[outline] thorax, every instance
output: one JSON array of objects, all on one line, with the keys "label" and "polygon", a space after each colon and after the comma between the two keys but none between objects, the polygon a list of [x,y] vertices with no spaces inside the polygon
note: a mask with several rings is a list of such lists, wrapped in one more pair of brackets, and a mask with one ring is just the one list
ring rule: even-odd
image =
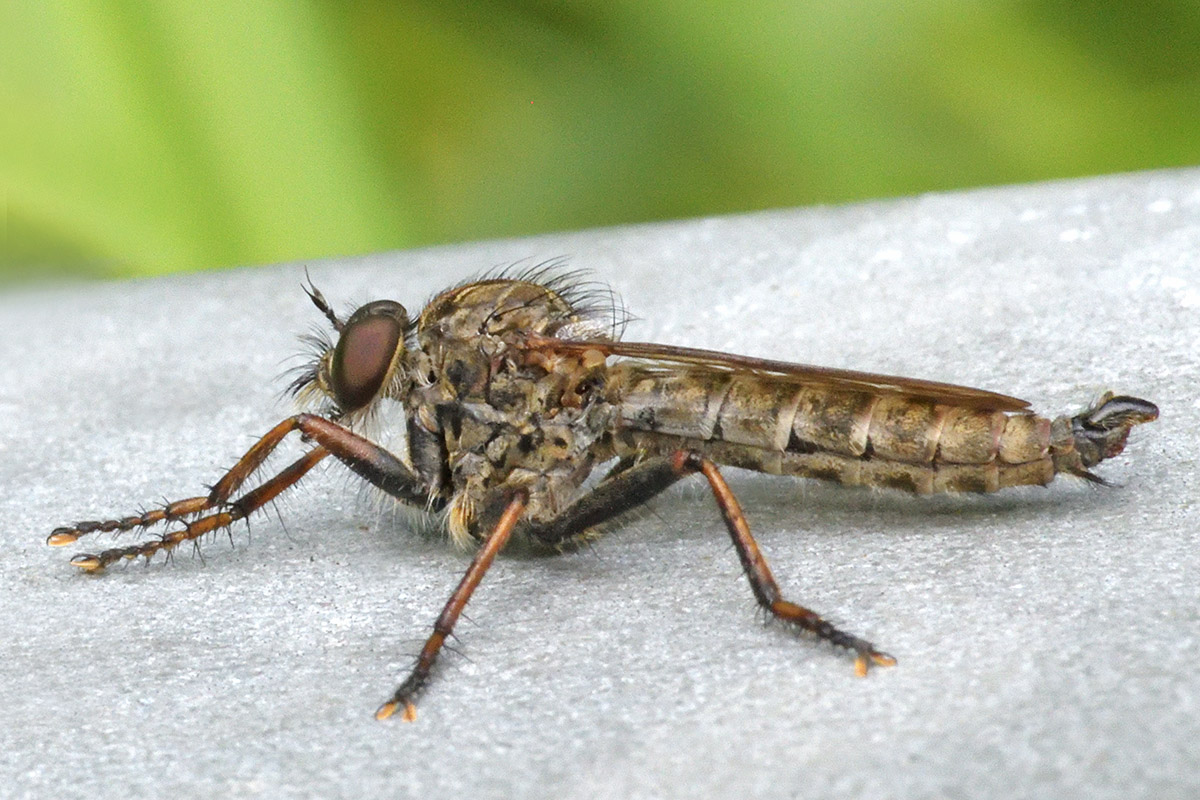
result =
[{"label": "thorax", "polygon": [[455,538],[482,534],[513,488],[529,492],[528,516],[533,522],[553,518],[570,502],[596,462],[606,458],[606,442],[615,411],[604,398],[605,360],[523,349],[522,338],[529,334],[548,336],[578,320],[570,306],[557,295],[535,284],[518,281],[485,281],[450,290],[435,298],[419,317],[416,348],[409,353],[414,386],[406,401],[410,427],[410,449],[414,466],[450,503],[450,529]]}]

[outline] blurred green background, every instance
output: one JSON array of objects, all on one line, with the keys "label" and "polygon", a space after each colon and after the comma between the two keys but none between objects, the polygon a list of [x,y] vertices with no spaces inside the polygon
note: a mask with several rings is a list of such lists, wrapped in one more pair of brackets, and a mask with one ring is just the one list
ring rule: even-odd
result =
[{"label": "blurred green background", "polygon": [[63,271],[96,275],[134,275],[361,253],[451,241],[1157,167],[1200,163],[1200,3],[923,0],[770,1],[620,0],[573,2],[355,2],[8,0],[0,4],[4,277]]}]

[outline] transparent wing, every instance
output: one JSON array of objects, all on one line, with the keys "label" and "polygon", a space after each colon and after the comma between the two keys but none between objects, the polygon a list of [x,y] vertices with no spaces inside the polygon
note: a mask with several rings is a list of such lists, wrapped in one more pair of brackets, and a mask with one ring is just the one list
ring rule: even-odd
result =
[{"label": "transparent wing", "polygon": [[831,389],[900,395],[970,408],[1004,411],[1019,411],[1029,408],[1029,402],[1014,397],[984,390],[926,380],[808,365],[739,355],[710,350],[649,343],[595,340],[559,339],[531,334],[525,340],[526,347],[537,350],[579,354],[594,350],[605,356],[635,358],[665,369],[673,365],[686,365],[694,371],[697,367],[718,372],[744,371],[782,376],[794,379],[797,384]]}]

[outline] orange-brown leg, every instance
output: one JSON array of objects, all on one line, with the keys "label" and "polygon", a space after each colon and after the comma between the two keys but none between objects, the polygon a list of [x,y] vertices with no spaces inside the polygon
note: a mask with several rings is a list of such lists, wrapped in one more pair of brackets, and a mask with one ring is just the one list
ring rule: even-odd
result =
[{"label": "orange-brown leg", "polygon": [[753,592],[759,604],[776,618],[805,630],[856,653],[856,672],[865,674],[870,664],[889,666],[896,662],[892,657],[875,649],[871,643],[842,631],[812,611],[784,599],[759,548],[751,534],[740,505],[714,463],[695,451],[681,450],[667,456],[655,457],[632,466],[606,479],[566,509],[560,517],[529,527],[529,536],[552,546],[556,546],[647,501],[681,479],[698,472],[703,474],[708,481],[719,506]]},{"label": "orange-brown leg", "polygon": [[897,663],[893,657],[876,649],[870,642],[842,631],[814,612],[784,599],[762,554],[752,535],[739,503],[713,461],[695,453],[680,453],[675,457],[685,461],[687,465],[701,472],[708,481],[723,516],[746,575],[758,603],[776,618],[810,632],[836,645],[852,650],[856,654],[855,669],[858,676],[865,676],[870,665],[892,666]]},{"label": "orange-brown leg", "polygon": [[149,558],[161,551],[170,552],[180,544],[198,539],[205,534],[226,528],[256,511],[293,485],[314,466],[330,454],[323,447],[317,446],[275,476],[233,502],[221,503],[226,510],[204,516],[184,525],[182,529],[170,532],[151,540],[123,547],[111,548],[96,554],[78,554],[71,559],[71,564],[86,571],[96,572],[121,559]]},{"label": "orange-brown leg", "polygon": [[94,532],[124,532],[136,527],[145,528],[161,522],[177,522],[213,509],[224,504],[255,470],[259,468],[287,434],[296,429],[295,418],[290,418],[279,423],[257,441],[213,487],[207,496],[190,498],[170,503],[163,507],[116,520],[79,522],[55,529],[47,538],[47,545],[61,546],[73,543],[83,536]]},{"label": "orange-brown leg", "polygon": [[[135,527],[145,528],[160,522],[181,522],[185,527],[144,543],[107,550],[99,554],[79,554],[70,563],[88,571],[96,571],[118,560],[153,555],[160,551],[169,551],[182,542],[195,540],[204,534],[224,528],[256,511],[294,484],[314,466],[328,455],[335,456],[363,478],[399,499],[424,506],[430,500],[419,480],[399,459],[374,443],[327,419],[309,414],[300,414],[280,422],[254,444],[212,488],[208,496],[191,498],[166,505],[162,508],[117,520],[81,522],[54,530],[47,539],[48,544],[58,546],[69,544],[90,533],[129,530]],[[296,430],[317,446],[271,479],[235,500],[228,500],[264,462],[286,436]],[[213,512],[188,522],[184,519]]]},{"label": "orange-brown leg", "polygon": [[403,706],[403,720],[411,721],[416,718],[415,698],[428,682],[433,666],[446,639],[451,633],[463,610],[499,551],[505,546],[526,508],[527,497],[519,492],[509,503],[493,530],[480,546],[470,566],[446,604],[434,625],[434,630],[425,643],[410,674],[399,686],[388,701],[379,707],[375,715],[378,720],[388,719]]}]

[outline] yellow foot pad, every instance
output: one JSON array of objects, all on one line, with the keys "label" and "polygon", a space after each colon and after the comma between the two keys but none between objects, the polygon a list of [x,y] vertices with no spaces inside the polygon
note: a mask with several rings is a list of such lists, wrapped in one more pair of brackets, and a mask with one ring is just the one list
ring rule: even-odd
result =
[{"label": "yellow foot pad", "polygon": [[858,677],[865,677],[868,673],[869,668],[872,663],[878,666],[886,667],[895,666],[897,662],[895,658],[885,653],[876,652],[872,652],[867,654],[859,654],[855,661],[855,672]]},{"label": "yellow foot pad", "polygon": [[100,557],[90,554],[80,554],[75,556],[71,559],[70,564],[88,572],[94,572],[99,571],[102,567]]},{"label": "yellow foot pad", "polygon": [[[393,716],[398,709],[400,704],[396,701],[389,701],[381,706],[375,713],[376,720],[385,720]],[[401,718],[407,722],[415,721],[417,714],[415,705],[411,702],[405,702],[403,713]]]},{"label": "yellow foot pad", "polygon": [[63,546],[77,541],[80,537],[77,531],[70,529],[60,529],[51,533],[47,539],[47,544],[51,546]]}]

